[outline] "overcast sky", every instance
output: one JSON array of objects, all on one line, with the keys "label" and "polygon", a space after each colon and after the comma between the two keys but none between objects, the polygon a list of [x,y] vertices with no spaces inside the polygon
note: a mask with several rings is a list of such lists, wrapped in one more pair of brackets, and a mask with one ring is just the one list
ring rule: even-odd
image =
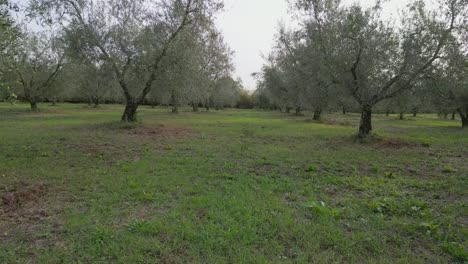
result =
[{"label": "overcast sky", "polygon": [[[287,0],[225,0],[226,11],[219,16],[217,21],[219,29],[224,33],[225,40],[235,52],[234,62],[236,67],[236,76],[243,80],[245,88],[253,91],[256,87],[256,81],[251,76],[252,73],[260,71],[263,64],[262,54],[267,55],[271,49],[273,42],[273,37],[277,30],[279,21],[283,22],[287,25],[292,22],[288,13],[288,7]],[[403,8],[409,0],[391,0],[385,4],[386,15],[396,14],[398,9]],[[351,3],[355,1],[359,1],[364,4],[374,3],[372,0],[343,0],[343,2]]]},{"label": "overcast sky", "polygon": [[251,90],[255,90],[255,81],[251,76],[251,74],[260,70],[263,63],[262,54],[267,54],[272,46],[272,41],[280,20],[283,20],[285,23],[290,21],[287,14],[287,4],[286,0],[225,0],[226,11],[220,15],[217,21],[219,29],[224,33],[225,40],[233,50],[235,52],[234,59],[236,70],[236,75],[242,78],[245,88]]}]

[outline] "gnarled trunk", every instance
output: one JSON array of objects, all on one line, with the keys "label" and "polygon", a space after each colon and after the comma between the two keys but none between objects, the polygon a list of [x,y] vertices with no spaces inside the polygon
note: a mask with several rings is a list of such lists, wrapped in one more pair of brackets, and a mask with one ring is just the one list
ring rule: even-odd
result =
[{"label": "gnarled trunk", "polygon": [[288,113],[289,114],[291,110],[291,107],[286,107],[286,113]]},{"label": "gnarled trunk", "polygon": [[390,114],[390,111],[387,110],[386,113],[387,118]]},{"label": "gnarled trunk", "polygon": [[347,114],[347,110],[345,106],[344,107],[343,105],[342,110],[343,115],[346,115]]},{"label": "gnarled trunk", "polygon": [[302,111],[301,107],[297,107],[295,110],[295,115],[297,116],[301,116],[302,115]]},{"label": "gnarled trunk", "polygon": [[198,104],[192,103],[193,112],[199,112],[199,109]]},{"label": "gnarled trunk", "polygon": [[372,106],[368,105],[362,106],[360,123],[358,137],[362,139],[370,136],[372,131]]},{"label": "gnarled trunk", "polygon": [[132,100],[127,100],[126,106],[123,114],[121,120],[125,122],[136,122],[137,120],[137,114],[138,104]]},{"label": "gnarled trunk", "polygon": [[171,112],[177,114],[179,112],[178,109],[178,103],[177,98],[175,92],[176,91],[172,91],[171,93],[171,97],[170,102],[172,106],[172,108]]},{"label": "gnarled trunk", "polygon": [[314,120],[318,121],[319,120],[321,119],[321,112],[323,111],[319,110],[315,110],[314,112],[313,119]]},{"label": "gnarled trunk", "polygon": [[452,115],[451,120],[455,120],[456,116],[456,112],[453,112]]},{"label": "gnarled trunk", "polygon": [[462,121],[462,128],[468,128],[468,107],[465,112],[464,114],[460,108],[458,111]]},{"label": "gnarled trunk", "polygon": [[94,103],[94,108],[99,108],[100,102],[100,98],[98,97],[92,97],[93,105]]},{"label": "gnarled trunk", "polygon": [[402,112],[400,112],[399,117],[400,120],[404,120],[404,113]]},{"label": "gnarled trunk", "polygon": [[38,103],[34,100],[32,100],[30,101],[31,111],[36,112],[40,111],[39,110],[38,107]]}]

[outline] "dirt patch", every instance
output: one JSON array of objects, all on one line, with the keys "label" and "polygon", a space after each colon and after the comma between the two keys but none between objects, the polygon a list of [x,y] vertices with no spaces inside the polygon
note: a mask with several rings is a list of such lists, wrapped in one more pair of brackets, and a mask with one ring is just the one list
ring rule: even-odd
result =
[{"label": "dirt patch", "polygon": [[[105,138],[111,136],[114,141],[116,139],[120,141],[127,139],[127,137],[139,139],[182,139],[191,137],[196,133],[189,127],[181,125],[165,124],[134,123],[114,122],[110,122],[108,123],[100,123],[82,127],[81,129],[84,134],[94,137],[98,135]],[[119,135],[119,139],[115,137]]]},{"label": "dirt patch", "polygon": [[[70,144],[69,148],[76,150],[88,156],[98,158],[105,162],[110,166],[113,166],[118,160],[133,161],[131,162],[137,161],[141,158],[143,149],[137,146],[131,145],[129,146],[117,143],[80,143],[78,144]],[[71,164],[70,167],[74,167],[77,165]]]},{"label": "dirt patch", "polygon": [[114,153],[119,152],[119,150],[116,146],[109,143],[99,144],[91,144],[93,143],[88,144],[84,143],[86,144],[73,144],[72,147],[85,154],[103,156],[101,155],[106,155]]},{"label": "dirt patch", "polygon": [[208,213],[208,209],[204,208],[199,208],[198,210],[197,208],[196,215],[199,220],[201,220],[207,217]]},{"label": "dirt patch", "polygon": [[347,120],[328,119],[322,119],[324,120],[317,121],[320,123],[329,125],[340,126],[353,126],[353,123]]},{"label": "dirt patch", "polygon": [[147,125],[145,126],[138,126],[134,128],[127,129],[127,134],[133,137],[140,138],[147,138],[178,139],[182,139],[192,137],[194,133],[190,128],[181,126],[170,126],[159,124],[160,125],[152,126]]},{"label": "dirt patch", "polygon": [[[50,218],[51,212],[51,205],[48,204],[48,189],[46,185],[42,184],[29,185],[24,183],[19,183],[17,186],[1,194],[0,219],[0,244],[7,243],[13,239],[20,239],[25,241],[29,241],[33,244],[36,244],[36,239],[43,239],[36,236],[42,228],[43,223]],[[38,243],[42,245],[44,241]]]},{"label": "dirt patch", "polygon": [[346,146],[358,145],[363,146],[369,146],[378,149],[391,149],[396,150],[404,148],[412,148],[421,147],[422,145],[415,142],[400,139],[392,138],[382,138],[376,137],[362,142],[354,137],[348,137],[344,138],[335,138],[327,140],[328,144],[327,146],[332,146],[337,145],[341,147]]},{"label": "dirt patch", "polygon": [[377,148],[396,149],[409,148],[413,148],[419,146],[416,143],[408,141],[396,139],[376,139],[371,142],[372,146],[376,147]]},{"label": "dirt patch", "polygon": [[134,124],[110,123],[108,124],[100,124],[89,127],[83,128],[83,137],[87,140],[81,140],[77,142],[69,142],[65,139],[58,139],[56,144],[61,146],[65,145],[70,149],[80,152],[86,155],[98,158],[112,166],[117,160],[133,161],[139,160],[148,149],[153,149],[157,151],[163,151],[164,141],[179,140],[193,137],[195,134],[192,129],[182,126],[177,126],[146,124]]},{"label": "dirt patch", "polygon": [[35,185],[37,186],[25,187],[20,188],[14,191],[6,192],[2,195],[2,204],[3,208],[7,211],[12,211],[17,210],[28,205],[33,204],[40,202],[41,198],[46,192],[46,185]]}]

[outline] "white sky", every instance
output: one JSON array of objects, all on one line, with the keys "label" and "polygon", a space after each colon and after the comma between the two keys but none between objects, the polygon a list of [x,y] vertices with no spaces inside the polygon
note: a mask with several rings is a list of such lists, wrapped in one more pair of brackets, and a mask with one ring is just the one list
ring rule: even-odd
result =
[{"label": "white sky", "polygon": [[[224,34],[225,40],[235,53],[234,57],[234,61],[236,69],[236,76],[240,77],[243,81],[245,88],[249,90],[255,90],[256,86],[256,82],[251,74],[255,72],[259,72],[264,62],[262,55],[268,55],[272,47],[274,34],[276,33],[280,21],[284,22],[287,26],[293,24],[288,13],[288,7],[287,0],[225,0],[225,11],[219,16],[217,21],[218,27]],[[408,0],[390,0],[384,6],[387,14],[396,14],[398,9],[402,9],[408,2]],[[344,3],[351,3],[359,1],[364,5],[372,4],[375,1],[371,0],[343,0]]]},{"label": "white sky", "polygon": [[262,54],[267,55],[272,47],[273,41],[273,37],[277,30],[279,21],[283,20],[286,24],[290,21],[287,14],[287,4],[286,0],[225,0],[225,12],[220,15],[217,20],[218,28],[223,32],[225,40],[234,52],[234,62],[236,69],[236,75],[242,78],[245,88],[250,90],[254,90],[256,86],[255,81],[251,74],[260,70],[263,63]]}]

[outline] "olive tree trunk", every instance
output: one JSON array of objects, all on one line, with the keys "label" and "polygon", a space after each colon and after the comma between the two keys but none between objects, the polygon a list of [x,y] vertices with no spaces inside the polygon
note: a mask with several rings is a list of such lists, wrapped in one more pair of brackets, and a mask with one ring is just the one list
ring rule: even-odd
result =
[{"label": "olive tree trunk", "polygon": [[198,104],[192,103],[193,112],[199,112],[199,109]]},{"label": "olive tree trunk", "polygon": [[92,101],[94,105],[94,108],[99,108],[100,104],[100,98],[96,96],[97,97],[92,97]]},{"label": "olive tree trunk", "polygon": [[361,112],[361,116],[359,128],[359,132],[358,137],[362,139],[362,138],[366,138],[370,136],[372,131],[372,106],[368,105],[364,105],[366,106],[363,106]]},{"label": "olive tree trunk", "polygon": [[462,121],[462,128],[466,129],[467,127],[468,129],[468,108],[467,108],[464,114],[460,108],[458,111]]},{"label": "olive tree trunk", "polygon": [[31,100],[30,103],[31,111],[36,112],[40,111],[39,110],[37,101],[33,100]]},{"label": "olive tree trunk", "polygon": [[319,121],[317,120],[321,120],[321,110],[316,110],[314,111],[313,120]]},{"label": "olive tree trunk", "polygon": [[302,111],[301,107],[297,107],[295,111],[295,115],[297,116],[301,116],[302,115]]},{"label": "olive tree trunk", "polygon": [[132,100],[127,100],[126,106],[123,114],[121,120],[127,122],[136,122],[137,120],[137,114],[138,104]]}]

